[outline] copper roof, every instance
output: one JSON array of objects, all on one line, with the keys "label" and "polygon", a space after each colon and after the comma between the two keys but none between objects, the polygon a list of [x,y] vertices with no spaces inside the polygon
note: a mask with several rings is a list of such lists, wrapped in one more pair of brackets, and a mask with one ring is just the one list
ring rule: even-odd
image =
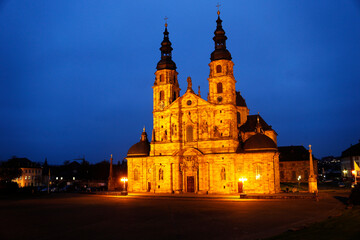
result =
[{"label": "copper roof", "polygon": [[147,138],[147,134],[146,134],[145,130],[144,130],[141,136],[141,137],[140,141],[132,146],[128,151],[127,156],[130,157],[136,157],[149,156],[150,148],[150,144]]},{"label": "copper roof", "polygon": [[270,138],[264,134],[258,133],[257,133],[245,141],[243,147],[245,151],[252,150],[270,150],[275,151],[277,150],[277,146],[275,142]]},{"label": "copper roof", "polygon": [[357,144],[353,145],[344,151],[342,153],[342,157],[356,156],[360,156],[360,142]]}]

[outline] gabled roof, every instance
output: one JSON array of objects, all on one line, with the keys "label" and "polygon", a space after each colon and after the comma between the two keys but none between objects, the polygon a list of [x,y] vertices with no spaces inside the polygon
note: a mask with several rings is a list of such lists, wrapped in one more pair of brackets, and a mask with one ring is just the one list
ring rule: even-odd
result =
[{"label": "gabled roof", "polygon": [[248,115],[247,120],[240,128],[240,131],[245,132],[254,132],[256,129],[257,121],[257,117],[259,117],[259,122],[261,126],[262,130],[266,131],[267,130],[272,130],[271,126],[268,125],[263,119],[260,115]]},{"label": "gabled roof", "polygon": [[15,166],[21,168],[36,168],[40,167],[38,163],[33,162],[26,158],[20,158],[14,157],[8,160],[8,161],[3,163],[4,165],[11,166]]},{"label": "gabled roof", "polygon": [[354,145],[350,147],[344,151],[342,153],[342,157],[356,156],[360,156],[360,141],[359,143]]},{"label": "gabled roof", "polygon": [[279,161],[300,161],[309,160],[309,151],[303,146],[281,146],[283,147],[278,147],[278,150],[280,154],[279,157]]}]

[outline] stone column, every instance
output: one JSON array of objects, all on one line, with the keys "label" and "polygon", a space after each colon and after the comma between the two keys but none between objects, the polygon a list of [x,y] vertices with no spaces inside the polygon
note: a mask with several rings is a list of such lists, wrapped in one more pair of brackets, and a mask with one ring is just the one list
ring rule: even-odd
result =
[{"label": "stone column", "polygon": [[113,164],[112,166],[113,158],[111,153],[110,163],[110,167],[108,181],[108,191],[112,191],[115,190],[113,175]]},{"label": "stone column", "polygon": [[312,152],[311,145],[309,145],[309,156],[310,172],[308,181],[309,191],[311,193],[316,193],[318,192],[317,185],[317,179],[314,173],[314,168],[313,163]]}]

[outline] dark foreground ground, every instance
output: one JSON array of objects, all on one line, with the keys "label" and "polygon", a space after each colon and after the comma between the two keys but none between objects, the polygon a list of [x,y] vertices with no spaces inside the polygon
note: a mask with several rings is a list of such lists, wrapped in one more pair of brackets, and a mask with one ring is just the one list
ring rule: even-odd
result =
[{"label": "dark foreground ground", "polygon": [[344,200],[348,193],[343,192],[321,193],[320,201],[308,200],[263,200],[203,199],[161,198],[87,195],[75,194],[53,194],[49,196],[41,196],[24,199],[15,198],[9,199],[0,198],[0,239],[139,239],[257,239],[277,235],[292,229],[300,228],[310,223],[326,220],[330,216],[340,215],[345,209]]}]

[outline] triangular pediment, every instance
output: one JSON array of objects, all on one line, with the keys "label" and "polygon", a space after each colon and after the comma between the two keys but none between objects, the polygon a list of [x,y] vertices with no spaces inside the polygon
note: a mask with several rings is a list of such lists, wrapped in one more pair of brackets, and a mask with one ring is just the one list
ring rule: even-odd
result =
[{"label": "triangular pediment", "polygon": [[179,109],[179,107],[184,108],[191,108],[199,106],[210,105],[210,103],[200,97],[196,94],[190,91],[187,91],[185,94],[178,98],[166,108],[169,109]]}]

